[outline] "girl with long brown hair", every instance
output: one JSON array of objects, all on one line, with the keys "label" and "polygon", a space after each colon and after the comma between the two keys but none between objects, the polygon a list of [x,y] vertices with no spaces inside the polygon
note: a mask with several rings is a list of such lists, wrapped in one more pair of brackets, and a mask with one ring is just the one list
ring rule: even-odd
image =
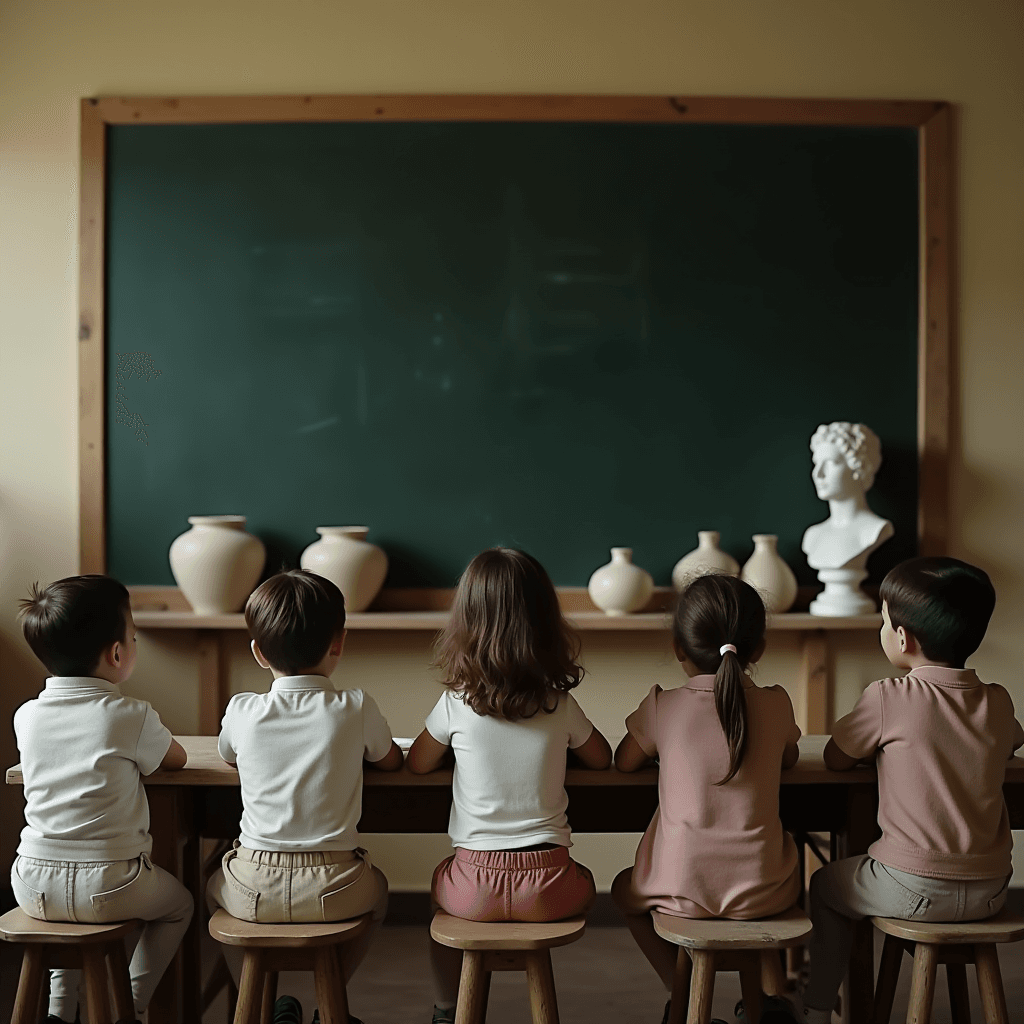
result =
[{"label": "girl with long brown hair", "polygon": [[[525,552],[496,547],[480,553],[467,567],[458,585],[450,620],[438,643],[436,661],[446,687],[405,761],[412,772],[425,773],[440,767],[449,751],[454,751],[453,801],[449,830],[456,852],[435,869],[431,891],[435,904],[453,916],[480,921],[552,921],[585,913],[596,895],[592,873],[569,858],[570,835],[564,779],[568,748],[586,768],[605,769],[611,764],[611,748],[570,694],[584,676],[578,661],[579,641],[562,616],[554,586],[540,563]],[[431,941],[431,956],[436,992],[434,1024],[454,1021],[462,954]]]},{"label": "girl with long brown hair", "polygon": [[611,891],[641,949],[670,993],[678,948],[657,936],[649,912],[653,910],[688,918],[754,919],[782,912],[795,904],[800,888],[795,841],[783,830],[779,815],[780,773],[797,762],[799,731],[788,694],[781,686],[757,687],[746,670],[761,657],[765,647],[766,614],[762,600],[752,587],[733,576],[711,575],[695,578],[678,597],[673,620],[673,645],[676,656],[689,679],[687,685],[666,692],[656,685],[626,721],[627,733],[615,753],[619,771],[636,771],[656,757],[659,763],[659,806],[637,850],[634,867],[618,874]]}]

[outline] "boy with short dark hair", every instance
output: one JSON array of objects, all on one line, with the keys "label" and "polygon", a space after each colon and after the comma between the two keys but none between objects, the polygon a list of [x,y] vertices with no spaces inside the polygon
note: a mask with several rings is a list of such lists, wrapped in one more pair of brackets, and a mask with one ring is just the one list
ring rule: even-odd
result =
[{"label": "boy with short dark hair", "polygon": [[[23,773],[26,821],[11,874],[15,898],[26,913],[39,920],[102,923],[138,918],[146,922],[131,960],[130,975],[136,1015],[142,1014],[188,927],[193,911],[193,897],[173,876],[150,862],[149,807],[141,777],[161,768],[181,768],[186,754],[147,702],[122,695],[118,686],[130,677],[136,658],[135,628],[126,587],[103,574],[64,578],[22,600],[19,615],[27,642],[51,674],[38,698],[25,702],[13,716]],[[75,1020],[80,971],[53,970],[51,974],[48,1022]]]},{"label": "boy with short dark hair", "polygon": [[[266,922],[320,922],[345,920],[372,912],[372,926],[343,950],[342,967],[347,980],[366,954],[373,934],[386,914],[388,882],[359,846],[363,763],[388,771],[400,769],[404,758],[374,700],[359,689],[336,690],[329,679],[341,656],[345,634],[344,598],[335,583],[308,571],[294,569],[272,576],[252,593],[244,611],[255,659],[275,676],[269,693],[240,693],[231,698],[223,718],[217,747],[224,760],[238,768],[243,806],[241,834],[208,885],[207,900],[243,920]],[[298,1020],[296,1000],[286,995],[276,1002],[275,1022]],[[224,949],[236,978],[240,965],[231,947]]]},{"label": "boy with short dark hair", "polygon": [[908,670],[906,675],[869,684],[852,712],[837,722],[823,756],[827,767],[840,772],[874,759],[878,773],[880,837],[865,855],[832,862],[813,874],[810,888],[813,934],[810,943],[810,977],[795,1018],[807,1024],[827,1024],[848,964],[855,921],[871,916],[944,922],[980,920],[998,912],[1005,902],[1011,871],[1011,834],[1002,789],[1007,762],[1024,742],[1024,731],[1016,720],[1010,694],[1000,685],[983,683],[964,663],[981,643],[994,607],[995,593],[987,574],[972,565],[950,557],[920,557],[901,563],[886,576],[881,587],[883,623],[880,634],[882,649],[895,668]]}]

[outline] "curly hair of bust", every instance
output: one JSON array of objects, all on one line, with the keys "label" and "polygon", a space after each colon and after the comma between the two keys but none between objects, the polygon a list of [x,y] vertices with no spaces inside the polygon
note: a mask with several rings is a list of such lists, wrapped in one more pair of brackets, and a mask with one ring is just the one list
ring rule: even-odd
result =
[{"label": "curly hair of bust", "polygon": [[130,609],[129,590],[117,580],[102,574],[87,574],[58,580],[43,588],[33,583],[30,597],[19,600],[19,617],[25,638],[34,653],[53,676],[91,676],[97,668],[103,652],[117,642],[127,642],[127,614]]},{"label": "curly hair of bust", "polygon": [[840,421],[820,425],[811,437],[809,447],[813,453],[821,445],[831,444],[840,449],[856,480],[860,482],[865,491],[870,490],[882,461],[881,444],[880,439],[870,428],[863,424]]},{"label": "curly hair of bust", "polygon": [[[711,574],[694,579],[680,594],[675,605],[672,627],[675,644],[702,673],[714,675],[714,692],[715,706],[729,749],[728,774],[715,785],[725,784],[735,776],[742,764],[748,739],[746,699],[743,684],[745,670],[765,637],[766,613],[763,601],[754,588],[737,577],[720,574]],[[736,652],[719,650],[726,644],[736,646]]]},{"label": "curly hair of bust", "polygon": [[563,617],[553,584],[541,564],[526,552],[507,548],[492,548],[479,553],[464,571],[457,588],[449,622],[437,642],[434,665],[442,671],[443,681],[477,714],[504,718],[510,721],[532,717],[539,711],[553,712],[557,706],[557,695],[578,686],[585,672],[578,662],[581,641]]}]

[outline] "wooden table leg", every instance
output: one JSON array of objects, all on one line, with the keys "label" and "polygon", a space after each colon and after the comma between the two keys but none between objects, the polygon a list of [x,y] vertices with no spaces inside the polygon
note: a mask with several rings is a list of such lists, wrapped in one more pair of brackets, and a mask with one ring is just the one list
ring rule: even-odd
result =
[{"label": "wooden table leg", "polygon": [[223,631],[216,629],[198,631],[197,649],[199,668],[199,735],[215,735],[219,733],[220,724],[228,699],[228,670]]}]

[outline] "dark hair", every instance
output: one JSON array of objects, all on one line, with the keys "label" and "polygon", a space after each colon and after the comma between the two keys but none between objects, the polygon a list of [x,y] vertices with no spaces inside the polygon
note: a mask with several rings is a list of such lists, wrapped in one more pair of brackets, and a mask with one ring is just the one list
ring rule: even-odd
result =
[{"label": "dark hair", "polygon": [[901,626],[914,637],[926,657],[956,667],[963,667],[967,658],[980,646],[995,606],[996,594],[989,577],[983,570],[955,558],[934,556],[909,559],[899,564],[886,575],[880,587],[880,598],[886,605],[890,622],[895,629]]},{"label": "dark hair", "polygon": [[[724,784],[734,777],[742,764],[747,742],[747,711],[743,683],[744,671],[766,635],[766,613],[762,599],[751,586],[734,576],[711,574],[693,579],[677,598],[673,619],[673,636],[676,644],[701,672],[714,675],[715,707],[729,748],[729,771],[716,785]],[[728,643],[736,646],[736,652],[720,653],[720,648]]]},{"label": "dark hair", "polygon": [[244,612],[246,624],[264,657],[278,671],[294,675],[317,665],[328,651],[332,642],[343,630],[346,619],[344,597],[337,585],[330,580],[309,571],[299,569],[279,572],[262,583],[249,597]]},{"label": "dark hair", "polygon": [[90,676],[97,670],[103,652],[117,642],[127,643],[127,616],[130,609],[130,597],[127,588],[117,580],[101,573],[62,578],[42,589],[34,582],[29,598],[20,599],[18,616],[26,640],[35,654],[53,676]]},{"label": "dark hair", "polygon": [[463,700],[476,714],[500,717],[510,721],[532,717],[540,709],[553,713],[558,703],[548,706],[552,691],[568,692],[582,681],[584,671],[578,660],[580,640],[564,619],[553,584],[541,564],[526,552],[505,548],[491,548],[477,555],[465,570],[458,585],[449,622],[438,640],[434,665],[442,670],[444,685],[458,692]]}]

